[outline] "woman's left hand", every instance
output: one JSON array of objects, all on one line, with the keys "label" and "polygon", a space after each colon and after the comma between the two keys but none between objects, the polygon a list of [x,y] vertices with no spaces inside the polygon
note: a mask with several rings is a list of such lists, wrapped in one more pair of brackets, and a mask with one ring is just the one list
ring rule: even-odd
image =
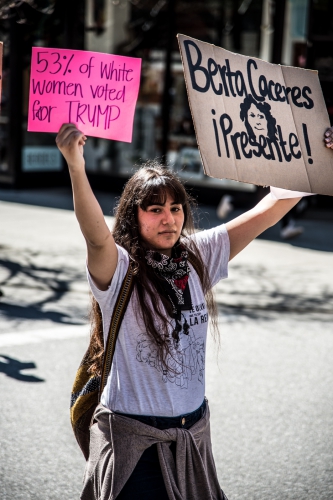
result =
[{"label": "woman's left hand", "polygon": [[333,149],[333,127],[329,127],[324,134],[324,141],[327,148],[329,148]]}]

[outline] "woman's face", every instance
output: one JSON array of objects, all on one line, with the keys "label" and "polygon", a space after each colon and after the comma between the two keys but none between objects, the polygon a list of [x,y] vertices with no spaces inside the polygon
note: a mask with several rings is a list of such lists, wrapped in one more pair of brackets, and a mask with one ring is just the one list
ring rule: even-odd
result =
[{"label": "woman's face", "polygon": [[251,104],[251,106],[248,111],[248,122],[250,125],[256,137],[259,138],[260,134],[267,138],[268,134],[267,125],[267,121],[265,115],[253,104]]},{"label": "woman's face", "polygon": [[171,253],[173,247],[179,239],[184,222],[184,213],[182,205],[175,203],[168,193],[164,204],[149,205],[146,210],[138,208],[138,215],[139,231],[143,241],[149,249],[156,250],[170,257]]}]

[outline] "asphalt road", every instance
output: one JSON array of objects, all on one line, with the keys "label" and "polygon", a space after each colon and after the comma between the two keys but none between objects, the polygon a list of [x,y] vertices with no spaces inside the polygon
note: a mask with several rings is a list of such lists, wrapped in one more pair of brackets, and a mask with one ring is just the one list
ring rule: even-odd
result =
[{"label": "asphalt road", "polygon": [[[216,288],[221,334],[219,345],[210,338],[207,355],[207,391],[212,417],[212,440],[219,478],[229,500],[278,500],[333,499],[333,404],[331,395],[333,378],[333,256],[333,224],[328,221],[304,221],[307,231],[291,245],[278,241],[278,231],[275,227],[251,245],[230,264],[230,277]],[[89,302],[84,270],[84,244],[72,212],[68,195],[53,190],[40,205],[62,206],[67,209],[37,207],[28,195],[22,201],[13,192],[11,201],[0,201],[0,288],[3,293],[0,303],[0,499],[5,500],[73,500],[79,497],[84,461],[73,437],[69,422],[69,395],[75,371],[88,341],[87,311]],[[201,224],[206,227],[217,223],[213,209],[206,208],[200,212]],[[0,200],[6,197],[0,191]]]}]

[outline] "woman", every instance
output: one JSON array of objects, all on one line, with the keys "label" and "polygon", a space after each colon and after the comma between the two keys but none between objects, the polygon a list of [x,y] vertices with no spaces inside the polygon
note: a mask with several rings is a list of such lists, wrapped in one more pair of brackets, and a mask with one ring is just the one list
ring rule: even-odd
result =
[{"label": "woman", "polygon": [[[216,314],[211,289],[219,280],[227,277],[227,263],[264,230],[275,223],[299,201],[300,193],[281,191],[290,198],[278,200],[268,195],[255,208],[226,224],[200,233],[194,233],[189,196],[180,182],[169,170],[152,164],[140,169],[127,183],[117,208],[113,233],[109,230],[86,176],[83,149],[86,138],[73,124],[65,124],[61,128],[56,141],[68,164],[73,190],[75,212],[87,245],[87,264],[89,285],[102,313],[105,343],[112,311],[131,258],[135,271],[135,287],[121,325],[110,374],[91,428],[90,453],[86,468],[82,499],[156,500],[181,499],[225,499],[218,483],[210,442],[208,403],[205,399],[205,356],[208,312],[216,331]],[[95,368],[98,373],[103,348],[96,339],[94,358]]]}]

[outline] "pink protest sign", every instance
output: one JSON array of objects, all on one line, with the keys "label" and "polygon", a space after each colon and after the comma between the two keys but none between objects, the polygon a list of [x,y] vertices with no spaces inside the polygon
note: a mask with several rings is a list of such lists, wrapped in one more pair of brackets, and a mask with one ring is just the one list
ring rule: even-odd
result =
[{"label": "pink protest sign", "polygon": [[141,59],[87,51],[33,47],[32,54],[28,122],[28,131],[45,132],[58,132],[63,123],[75,123],[82,132],[87,135],[127,142],[131,142],[135,107],[138,95],[140,81]]}]

